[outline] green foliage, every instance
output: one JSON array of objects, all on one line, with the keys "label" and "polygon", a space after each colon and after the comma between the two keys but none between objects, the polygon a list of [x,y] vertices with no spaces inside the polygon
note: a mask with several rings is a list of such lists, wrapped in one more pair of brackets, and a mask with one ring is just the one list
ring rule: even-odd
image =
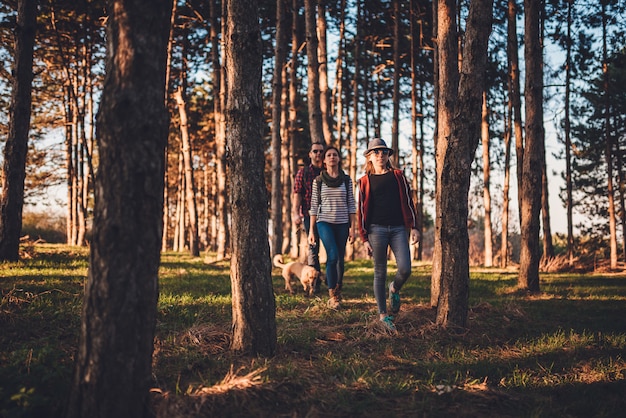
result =
[{"label": "green foliage", "polygon": [[[231,319],[229,266],[227,262],[208,264],[184,254],[164,253],[159,271],[160,293],[154,355],[153,384],[162,394],[154,398],[160,416],[469,416],[618,416],[624,410],[626,383],[626,275],[542,274],[542,293],[534,296],[516,291],[516,271],[485,269],[471,273],[469,327],[462,335],[435,328],[435,310],[430,307],[430,265],[416,264],[413,275],[401,291],[403,307],[395,319],[398,335],[385,334],[379,327],[372,289],[373,262],[366,260],[347,262],[344,284],[344,306],[339,312],[326,308],[327,295],[306,298],[300,286],[294,296],[286,293],[278,268],[272,272],[277,308],[278,354],[270,359],[239,357],[229,351]],[[78,339],[83,286],[87,273],[87,251],[56,245],[35,245],[28,260],[2,264],[0,271],[0,416],[14,417],[61,416],[68,394]]]}]

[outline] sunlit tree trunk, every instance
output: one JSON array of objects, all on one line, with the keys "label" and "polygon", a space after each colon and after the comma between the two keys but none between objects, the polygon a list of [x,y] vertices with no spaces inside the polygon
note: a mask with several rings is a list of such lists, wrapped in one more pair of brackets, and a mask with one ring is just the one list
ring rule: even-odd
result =
[{"label": "sunlit tree trunk", "polygon": [[[217,193],[217,252],[216,256],[217,260],[222,260],[227,256],[227,252],[230,245],[230,234],[227,181],[227,156],[226,127],[225,117],[223,111],[227,104],[227,91],[229,87],[224,76],[225,68],[227,64],[224,48],[220,51],[224,57],[223,62],[224,65],[220,65],[219,58],[220,53],[219,48],[214,48],[213,55],[214,87],[215,94],[214,95],[214,113],[216,117],[216,133]],[[226,1],[222,1],[221,27],[223,34],[227,23]]]},{"label": "sunlit tree trunk", "polygon": [[[333,101],[337,104],[333,107],[335,111],[330,113],[335,115],[336,123],[337,143],[343,147],[344,115],[343,79],[344,61],[345,35],[345,16],[346,0],[341,0],[339,14],[340,12],[339,25],[339,37],[337,47],[337,56],[335,65],[336,69],[335,84],[335,94],[333,94]],[[349,161],[350,167],[350,174],[353,179],[356,179],[352,174],[352,154]]]},{"label": "sunlit tree trunk", "polygon": [[[484,91],[488,41],[491,30],[492,0],[474,0],[470,5],[465,34],[462,68],[459,76],[456,41],[457,30],[454,22],[455,14],[455,2],[451,0],[439,0],[438,35],[442,41],[439,46],[439,79],[441,94],[439,98],[439,115],[445,115],[439,122],[439,141],[446,144],[437,148],[444,154],[438,154],[440,185],[437,195],[441,211],[441,238],[442,254],[441,289],[438,302],[436,322],[439,326],[450,329],[467,328],[469,295],[469,237],[467,228],[468,210],[468,197],[471,167],[480,134],[481,119],[480,112],[482,95]],[[441,123],[447,119],[448,125]],[[456,100],[449,100],[454,95]]]},{"label": "sunlit tree trunk", "polygon": [[545,152],[545,147],[542,153],[544,153],[542,171],[542,191],[541,204],[542,208],[541,210],[543,234],[542,238],[543,246],[543,257],[546,261],[551,259],[555,256],[553,243],[552,240],[551,226],[549,204],[549,194],[547,172]]},{"label": "sunlit tree trunk", "polygon": [[524,4],[525,18],[524,50],[526,74],[524,95],[525,99],[526,132],[523,150],[523,160],[520,201],[521,225],[521,241],[520,264],[518,278],[518,286],[522,289],[534,292],[539,291],[539,272],[540,250],[539,238],[542,183],[541,179],[544,153],[542,109],[543,101],[542,48],[540,42],[540,18],[541,0],[525,0]]},{"label": "sunlit tree trunk", "polygon": [[484,263],[485,267],[492,267],[493,263],[493,235],[492,230],[491,207],[490,176],[490,148],[489,125],[489,121],[487,101],[487,94],[483,91],[482,110],[482,116],[481,131],[483,158],[483,194],[484,216]]},{"label": "sunlit tree trunk", "polygon": [[179,112],[180,121],[181,143],[181,153],[183,162],[184,182],[185,186],[184,190],[185,200],[185,204],[189,218],[189,229],[188,233],[189,239],[189,247],[190,255],[196,257],[200,256],[199,245],[198,220],[196,199],[195,198],[197,193],[194,176],[192,148],[188,130],[186,104],[182,89],[179,87],[175,93],[175,97]]},{"label": "sunlit tree trunk", "polygon": [[[319,79],[320,97],[320,107],[322,126],[324,135],[324,139],[327,144],[334,144],[332,127],[333,116],[331,112],[330,100],[331,98],[331,92],[329,88],[327,62],[328,58],[327,47],[327,24],[325,0],[317,0],[317,34],[319,42],[318,47]],[[336,145],[341,146],[341,144],[335,144]]]},{"label": "sunlit tree trunk", "polygon": [[37,0],[19,0],[17,6],[17,19],[15,31],[15,35],[12,89],[10,103],[8,136],[4,145],[4,159],[2,169],[2,190],[0,194],[0,261],[15,261],[19,259],[19,247],[22,224],[22,213],[24,201],[24,187],[26,171],[26,163],[31,116],[33,68],[33,56],[36,28]]},{"label": "sunlit tree trunk", "polygon": [[105,80],[97,120],[99,164],[96,180],[95,208],[89,270],[83,305],[81,332],[72,389],[67,412],[68,418],[91,417],[135,418],[151,416],[149,390],[152,385],[152,358],[158,299],[158,272],[160,257],[162,225],[164,152],[168,134],[168,115],[164,103],[166,53],[171,5],[169,0],[132,1],[110,0],[108,4],[107,36],[108,44]]},{"label": "sunlit tree trunk", "polygon": [[[451,41],[449,33],[439,37],[439,1],[432,1],[433,31],[434,46],[433,63],[433,85],[434,107],[434,120],[433,144],[435,151],[435,204],[434,237],[432,262],[431,285],[430,304],[432,308],[437,306],[441,289],[441,263],[442,259],[441,248],[441,205],[438,203],[439,199],[441,185],[440,178],[440,155],[445,149],[440,142],[439,138],[441,134],[439,128],[442,116],[447,123],[449,115],[440,115],[439,108],[439,104],[442,99],[442,94],[440,86],[440,68],[441,64],[439,58],[441,48],[445,46],[449,48]],[[448,16],[445,21],[446,27],[450,24]],[[446,65],[450,65],[447,61],[448,57],[446,57]],[[448,80],[446,75],[443,80]]]},{"label": "sunlit tree trunk", "polygon": [[277,0],[276,15],[276,31],[274,65],[272,84],[272,96],[271,153],[271,199],[272,241],[271,249],[274,254],[282,253],[283,227],[283,212],[282,208],[283,196],[283,191],[281,179],[282,167],[281,129],[282,123],[282,101],[283,87],[282,83],[283,79],[283,69],[285,65],[286,57],[286,27],[285,0]]},{"label": "sunlit tree trunk", "polygon": [[393,16],[393,28],[394,32],[393,41],[393,73],[392,102],[393,102],[391,134],[391,147],[394,151],[394,155],[390,157],[395,164],[398,165],[399,143],[399,122],[400,100],[400,72],[401,68],[400,57],[400,27],[402,17],[400,11],[400,0],[392,0]]},{"label": "sunlit tree trunk", "polygon": [[292,178],[294,175],[291,169],[290,134],[289,129],[289,92],[288,65],[286,62],[282,67],[281,76],[282,80],[281,103],[281,123],[280,127],[281,145],[281,169],[282,213],[282,222],[283,226],[282,235],[282,247],[279,252],[284,254],[290,251],[292,236],[291,220],[292,206],[291,196],[292,190]]},{"label": "sunlit tree trunk", "polygon": [[319,64],[318,59],[318,41],[316,29],[316,0],[304,0],[305,13],[306,35],[307,67],[307,98],[309,114],[309,126],[312,142],[318,142],[325,143],[322,119],[322,114],[320,108]]},{"label": "sunlit tree trunk", "polygon": [[502,197],[501,239],[500,256],[500,267],[505,268],[508,266],[509,241],[508,238],[509,223],[510,189],[510,171],[511,149],[511,143],[512,129],[511,125],[512,119],[512,108],[510,98],[510,78],[509,81],[509,95],[507,105],[507,115],[505,123],[506,126],[504,134],[504,173]]},{"label": "sunlit tree trunk", "polygon": [[566,78],[565,83],[564,114],[565,154],[566,171],[565,180],[566,191],[567,231],[567,253],[568,261],[570,265],[574,262],[574,246],[573,223],[573,197],[572,158],[571,153],[572,147],[571,134],[570,106],[572,47],[572,13],[573,1],[567,1],[567,22],[566,53],[565,74]]},{"label": "sunlit tree trunk", "polygon": [[268,238],[267,197],[264,175],[263,128],[264,120],[261,90],[262,50],[257,0],[227,0],[229,19],[225,28],[228,96],[225,112],[228,129],[228,139],[232,152],[229,162],[231,174],[229,180],[232,215],[232,248],[231,271],[233,334],[231,342],[231,350],[252,355],[273,356],[276,350],[277,339],[275,316],[275,304],[272,286]]}]

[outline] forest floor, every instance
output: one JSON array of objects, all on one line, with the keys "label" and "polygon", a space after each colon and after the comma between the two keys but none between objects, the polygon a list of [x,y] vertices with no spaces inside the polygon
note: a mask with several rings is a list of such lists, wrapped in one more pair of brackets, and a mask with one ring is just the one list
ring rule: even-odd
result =
[{"label": "forest floor", "polygon": [[[153,406],[157,417],[486,417],[622,417],[626,407],[626,272],[541,274],[541,292],[533,295],[518,291],[516,270],[471,269],[468,330],[443,330],[435,326],[436,311],[430,307],[430,264],[415,263],[413,275],[402,290],[402,309],[395,319],[397,333],[388,332],[378,320],[372,289],[373,268],[370,259],[346,263],[343,307],[337,311],[327,308],[327,294],[307,298],[300,287],[294,296],[286,292],[279,268],[272,271],[276,298],[277,354],[270,358],[251,358],[234,354],[229,350],[231,321],[229,263],[208,263],[182,254],[166,253],[162,258],[159,278],[160,293],[153,365]],[[79,333],[83,285],[87,275],[87,251],[56,245],[37,245],[20,262],[0,264],[0,417],[61,417],[67,400]]]}]

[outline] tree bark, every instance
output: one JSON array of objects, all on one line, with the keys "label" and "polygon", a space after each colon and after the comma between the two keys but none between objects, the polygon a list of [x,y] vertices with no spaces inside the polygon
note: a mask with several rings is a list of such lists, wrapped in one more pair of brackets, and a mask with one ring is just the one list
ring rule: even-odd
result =
[{"label": "tree bark", "polygon": [[[448,127],[439,120],[440,135],[439,143],[447,143],[445,148],[438,146],[438,150],[446,149],[440,157],[440,188],[437,193],[441,210],[441,244],[442,248],[441,275],[441,290],[438,302],[436,323],[446,329],[467,328],[469,294],[469,239],[467,227],[469,183],[472,163],[480,135],[481,117],[480,113],[482,96],[484,90],[488,40],[491,29],[492,11],[492,0],[474,0],[470,5],[466,27],[465,44],[460,79],[458,73],[456,41],[455,12],[455,1],[439,0],[439,25],[438,34],[445,40],[440,46],[439,54],[441,93],[439,104],[439,114],[447,117]],[[459,93],[454,100],[449,100],[455,91]]]},{"label": "tree bark", "polygon": [[108,45],[105,80],[97,121],[99,154],[100,158],[96,186],[94,221],[89,273],[85,290],[80,338],[71,397],[67,417],[147,417],[151,415],[149,408],[149,390],[152,378],[152,357],[158,298],[158,275],[162,230],[164,151],[168,134],[168,115],[164,103],[166,53],[171,5],[169,0],[138,0],[130,1],[112,0],[107,3],[109,13],[107,31]]},{"label": "tree bark", "polygon": [[524,4],[525,18],[524,50],[526,71],[525,94],[525,104],[526,124],[525,141],[523,149],[523,160],[520,201],[521,223],[521,241],[520,264],[518,279],[518,286],[522,289],[534,292],[539,291],[539,270],[540,252],[539,237],[542,182],[541,184],[543,160],[544,155],[542,109],[543,104],[542,57],[539,28],[540,24],[540,12],[541,4],[540,0],[525,0]]},{"label": "tree bark", "polygon": [[272,110],[271,153],[271,182],[272,186],[271,199],[272,241],[272,252],[276,254],[282,253],[283,229],[283,212],[282,208],[283,196],[283,191],[281,179],[282,165],[281,130],[282,113],[283,75],[283,69],[285,65],[286,55],[286,43],[285,0],[277,0],[275,54],[274,67],[272,85]]},{"label": "tree bark", "polygon": [[272,286],[268,234],[267,196],[264,175],[263,127],[264,123],[261,91],[262,53],[261,37],[258,15],[258,5],[256,0],[228,0],[229,19],[226,26],[225,41],[228,94],[226,111],[227,139],[232,151],[229,164],[231,174],[229,180],[232,217],[232,249],[231,272],[233,331],[231,350],[252,355],[271,356],[275,354],[277,341],[275,317],[275,303]]},{"label": "tree bark", "polygon": [[189,135],[187,120],[186,100],[183,96],[183,90],[179,87],[175,93],[175,97],[179,112],[180,121],[181,143],[181,150],[184,174],[184,188],[185,204],[189,218],[189,251],[191,256],[196,257],[200,256],[199,243],[198,220],[196,198],[197,189],[195,184],[193,162],[193,155],[191,141]]},{"label": "tree bark", "polygon": [[493,263],[493,239],[491,213],[490,173],[490,149],[489,122],[487,100],[487,93],[483,91],[481,132],[483,155],[483,187],[484,221],[484,267],[492,267]]},{"label": "tree bark", "polygon": [[309,126],[311,138],[311,142],[316,142],[325,143],[320,102],[319,70],[318,53],[318,41],[316,27],[316,0],[304,0],[306,33],[307,69],[307,96],[309,115]]},{"label": "tree bark", "polygon": [[22,224],[22,213],[24,201],[24,187],[26,172],[26,162],[31,115],[33,68],[33,53],[36,29],[37,0],[19,0],[17,6],[17,23],[15,33],[15,57],[13,68],[12,92],[9,112],[10,116],[9,125],[9,132],[4,149],[4,157],[2,177],[2,190],[0,198],[0,261],[17,261],[19,257],[19,247]]}]

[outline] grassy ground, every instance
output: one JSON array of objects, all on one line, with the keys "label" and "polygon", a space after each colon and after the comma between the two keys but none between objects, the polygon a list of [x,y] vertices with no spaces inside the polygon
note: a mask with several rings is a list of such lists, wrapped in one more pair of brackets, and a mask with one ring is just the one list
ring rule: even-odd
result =
[{"label": "grassy ground", "polygon": [[[278,354],[270,359],[238,357],[228,351],[231,314],[227,263],[208,264],[181,254],[164,254],[160,274],[159,312],[154,359],[154,404],[158,417],[250,417],[449,417],[499,416],[504,417],[624,417],[626,400],[626,273],[597,275],[545,274],[541,277],[542,294],[532,296],[516,292],[516,272],[486,269],[472,271],[470,289],[470,329],[462,333],[451,333],[435,328],[435,311],[429,307],[430,265],[415,265],[413,276],[402,291],[402,309],[396,320],[398,334],[388,334],[379,324],[372,295],[372,261],[348,262],[344,282],[344,308],[337,312],[326,308],[326,296],[306,298],[300,287],[297,295],[286,294],[279,270],[273,270],[277,306]],[[60,416],[68,392],[79,328],[82,290],[87,271],[87,251],[43,244],[27,251],[33,257],[20,262],[0,264],[0,417]]]}]

